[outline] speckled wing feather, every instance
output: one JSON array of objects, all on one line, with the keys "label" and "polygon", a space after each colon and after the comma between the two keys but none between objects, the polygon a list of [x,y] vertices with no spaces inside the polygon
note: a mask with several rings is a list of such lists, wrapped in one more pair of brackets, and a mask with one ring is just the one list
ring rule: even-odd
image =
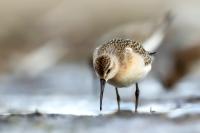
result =
[{"label": "speckled wing feather", "polygon": [[102,45],[95,50],[93,58],[96,58],[94,57],[106,54],[117,54],[119,58],[124,58],[123,55],[124,57],[125,48],[128,48],[129,47],[133,49],[133,51],[141,55],[144,59],[145,66],[146,65],[147,65],[151,63],[152,62],[151,55],[150,57],[149,52],[146,51],[139,42],[133,41],[129,39],[113,39]]}]

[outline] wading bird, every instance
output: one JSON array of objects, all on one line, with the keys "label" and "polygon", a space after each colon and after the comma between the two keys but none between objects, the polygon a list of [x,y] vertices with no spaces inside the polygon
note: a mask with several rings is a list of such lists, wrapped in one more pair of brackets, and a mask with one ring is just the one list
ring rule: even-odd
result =
[{"label": "wading bird", "polygon": [[135,112],[137,112],[138,103],[139,97],[139,89],[138,82],[142,79],[150,72],[152,63],[152,55],[156,53],[151,53],[146,51],[139,42],[128,39],[113,39],[101,45],[94,50],[93,57],[93,63],[94,69],[97,75],[100,79],[101,90],[100,93],[100,110],[102,110],[102,103],[105,84],[107,82],[115,87],[117,97],[118,109],[119,111],[120,109],[120,97],[118,92],[118,88],[126,87],[130,86],[135,83],[136,85],[135,97],[136,99],[135,108]]}]

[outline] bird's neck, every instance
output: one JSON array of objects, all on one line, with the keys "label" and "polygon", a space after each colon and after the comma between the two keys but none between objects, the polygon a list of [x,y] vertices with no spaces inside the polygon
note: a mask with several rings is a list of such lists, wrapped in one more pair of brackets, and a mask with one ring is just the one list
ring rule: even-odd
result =
[{"label": "bird's neck", "polygon": [[114,70],[115,75],[118,73],[120,65],[119,63],[119,59],[116,57],[118,56],[112,55],[111,58],[113,64]]}]

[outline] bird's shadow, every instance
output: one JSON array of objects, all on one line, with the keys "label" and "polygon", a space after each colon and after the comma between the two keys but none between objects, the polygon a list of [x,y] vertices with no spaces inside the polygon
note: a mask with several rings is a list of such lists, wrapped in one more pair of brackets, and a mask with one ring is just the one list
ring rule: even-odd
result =
[{"label": "bird's shadow", "polygon": [[142,117],[147,117],[158,116],[163,115],[161,113],[151,112],[152,111],[148,112],[139,112],[141,111],[136,112],[131,110],[117,110],[112,113],[110,114],[107,114],[112,117],[113,116],[114,117],[118,116],[117,117],[124,118],[139,117],[137,116]]}]

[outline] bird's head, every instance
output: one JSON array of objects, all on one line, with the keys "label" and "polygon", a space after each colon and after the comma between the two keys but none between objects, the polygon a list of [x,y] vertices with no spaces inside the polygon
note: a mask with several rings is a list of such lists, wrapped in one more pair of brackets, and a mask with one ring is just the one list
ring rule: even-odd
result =
[{"label": "bird's head", "polygon": [[118,70],[118,62],[115,56],[111,55],[104,55],[97,57],[94,62],[94,68],[97,74],[97,75],[99,78],[104,80],[107,81],[110,79],[111,79],[117,74]]},{"label": "bird's head", "polygon": [[94,61],[94,68],[97,74],[97,75],[100,79],[100,83],[101,87],[100,86],[101,91],[100,96],[100,110],[102,110],[102,103],[103,95],[105,84],[109,79],[111,79],[117,74],[119,65],[118,66],[118,61],[116,57],[112,55],[104,55],[97,57]]}]

